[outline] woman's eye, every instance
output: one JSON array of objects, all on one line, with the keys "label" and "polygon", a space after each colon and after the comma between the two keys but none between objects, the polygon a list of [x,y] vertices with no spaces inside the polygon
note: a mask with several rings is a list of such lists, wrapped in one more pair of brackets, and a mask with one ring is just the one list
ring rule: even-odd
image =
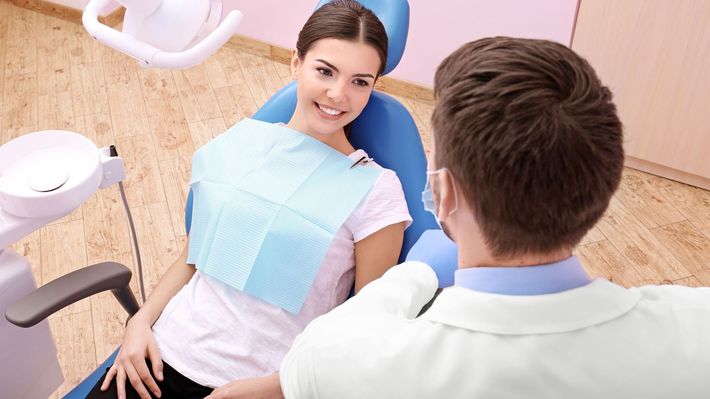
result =
[{"label": "woman's eye", "polygon": [[358,86],[365,87],[369,85],[370,84],[366,81],[362,79],[357,79],[353,82]]},{"label": "woman's eye", "polygon": [[327,76],[332,76],[332,70],[328,68],[316,68],[320,75]]}]

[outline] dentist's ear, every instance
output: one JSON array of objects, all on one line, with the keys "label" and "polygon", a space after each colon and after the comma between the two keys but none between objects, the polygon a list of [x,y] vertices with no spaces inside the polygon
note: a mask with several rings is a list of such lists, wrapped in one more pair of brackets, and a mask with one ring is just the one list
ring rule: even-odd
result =
[{"label": "dentist's ear", "polygon": [[453,176],[448,169],[444,169],[441,173],[437,174],[438,202],[437,217],[441,222],[445,222],[451,214],[455,212],[458,208],[457,192]]},{"label": "dentist's ear", "polygon": [[292,56],[290,66],[292,77],[296,81],[298,77],[298,71],[301,65],[301,61],[299,58],[296,50],[292,50]]}]

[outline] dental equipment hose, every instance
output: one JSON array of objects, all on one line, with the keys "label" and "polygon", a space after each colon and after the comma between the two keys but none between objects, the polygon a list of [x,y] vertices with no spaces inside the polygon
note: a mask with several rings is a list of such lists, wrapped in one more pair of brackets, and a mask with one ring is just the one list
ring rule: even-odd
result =
[{"label": "dental equipment hose", "polygon": [[[141,305],[145,302],[145,295],[144,286],[141,257],[134,225],[131,212],[126,198],[124,186],[122,181],[119,181],[118,184],[123,204],[127,214],[133,244],[133,248],[135,249],[138,273],[137,283],[138,282]],[[114,145],[110,145],[109,150],[110,156],[114,157],[118,156],[117,151]]]},{"label": "dental equipment hose", "polygon": [[118,183],[121,196],[127,215],[133,243],[133,247],[135,248],[137,265],[138,273],[138,282],[141,300],[141,306],[145,301],[145,295],[143,278],[142,265],[141,257],[134,225],[131,212],[127,202],[123,182],[119,181]]},{"label": "dental equipment hose", "polygon": [[119,181],[118,183],[121,196],[127,215],[133,243],[133,247],[135,248],[137,264],[138,274],[138,282],[141,300],[141,306],[145,301],[145,295],[143,278],[142,265],[141,257],[134,225],[131,212],[127,202],[123,182]]}]

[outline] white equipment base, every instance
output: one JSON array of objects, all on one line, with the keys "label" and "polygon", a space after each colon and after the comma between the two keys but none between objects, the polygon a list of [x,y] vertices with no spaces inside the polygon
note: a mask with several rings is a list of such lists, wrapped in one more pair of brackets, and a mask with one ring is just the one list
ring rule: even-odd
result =
[{"label": "white equipment base", "polygon": [[0,365],[0,389],[2,398],[46,398],[60,386],[64,380],[57,358],[57,350],[47,320],[29,328],[18,327],[8,322],[4,316],[6,308],[36,288],[36,284],[29,263],[10,248],[5,248],[0,253],[0,316]]}]

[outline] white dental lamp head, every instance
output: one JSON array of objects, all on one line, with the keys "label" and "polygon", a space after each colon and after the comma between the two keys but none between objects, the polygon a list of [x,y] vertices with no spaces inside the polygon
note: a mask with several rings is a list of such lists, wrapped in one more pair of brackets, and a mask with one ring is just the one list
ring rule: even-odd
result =
[{"label": "white dental lamp head", "polygon": [[[91,36],[109,46],[138,60],[142,66],[147,67],[175,69],[186,68],[199,64],[214,53],[232,37],[242,19],[242,13],[237,10],[225,10],[222,0],[91,0],[85,8],[82,19],[83,25]],[[98,17],[100,13],[118,2],[126,8],[122,32],[113,29],[99,22]]]}]

